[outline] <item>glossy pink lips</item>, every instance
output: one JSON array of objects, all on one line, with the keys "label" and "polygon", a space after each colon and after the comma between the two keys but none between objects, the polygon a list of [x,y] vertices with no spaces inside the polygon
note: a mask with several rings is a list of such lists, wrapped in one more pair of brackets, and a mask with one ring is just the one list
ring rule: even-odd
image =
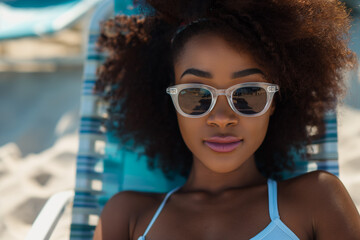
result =
[{"label": "glossy pink lips", "polygon": [[230,152],[237,148],[243,141],[242,139],[239,139],[235,137],[229,136],[224,137],[220,137],[216,136],[205,140],[204,142],[208,147],[214,151],[224,153],[226,152]]}]

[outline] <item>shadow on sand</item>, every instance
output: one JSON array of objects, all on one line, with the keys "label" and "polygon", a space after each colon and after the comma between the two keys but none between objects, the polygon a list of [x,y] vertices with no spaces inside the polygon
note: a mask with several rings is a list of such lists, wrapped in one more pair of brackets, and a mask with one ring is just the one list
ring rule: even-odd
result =
[{"label": "shadow on sand", "polygon": [[81,89],[82,68],[78,67],[70,70],[59,70],[55,72],[36,72],[32,73],[10,72],[4,72],[0,73],[0,107],[1,111],[0,126],[0,146],[13,141],[20,149],[24,157],[30,153],[39,153],[53,145],[58,138],[66,134],[75,132],[79,125],[78,116],[80,103]]}]

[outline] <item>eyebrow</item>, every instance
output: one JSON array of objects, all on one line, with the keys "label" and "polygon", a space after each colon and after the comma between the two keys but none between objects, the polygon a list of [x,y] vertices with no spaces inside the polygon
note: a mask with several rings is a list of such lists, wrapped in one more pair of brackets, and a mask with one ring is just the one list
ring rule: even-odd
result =
[{"label": "eyebrow", "polygon": [[213,77],[211,73],[209,72],[203,71],[198,69],[190,68],[186,70],[182,73],[182,74],[180,78],[181,78],[185,75],[187,74],[191,74],[199,77],[210,78],[212,78]]},{"label": "eyebrow", "polygon": [[[264,74],[260,69],[256,68],[249,68],[251,69],[240,70],[242,71],[234,72],[232,75],[232,79],[239,78],[247,76],[254,74],[260,74],[264,75]],[[193,68],[189,68],[183,72],[180,78],[187,74],[195,75],[195,76],[207,78],[213,78],[212,74],[209,72]]]},{"label": "eyebrow", "polygon": [[264,75],[264,74],[260,69],[256,68],[249,68],[251,69],[247,69],[243,70],[233,73],[232,77],[233,79],[235,78],[239,78],[254,74],[260,74]]}]

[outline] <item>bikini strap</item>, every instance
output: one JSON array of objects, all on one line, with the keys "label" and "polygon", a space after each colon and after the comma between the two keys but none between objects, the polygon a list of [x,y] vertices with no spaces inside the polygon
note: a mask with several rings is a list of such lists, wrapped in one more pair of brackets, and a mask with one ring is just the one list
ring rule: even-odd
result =
[{"label": "bikini strap", "polygon": [[277,182],[269,178],[267,182],[268,182],[268,189],[269,207],[269,212],[270,218],[272,221],[278,218],[280,218],[278,210],[277,195]]},{"label": "bikini strap", "polygon": [[145,237],[148,232],[151,228],[153,224],[156,220],[161,212],[165,204],[170,196],[182,186],[180,186],[175,188],[169,192],[167,194],[158,208],[152,219],[144,233],[142,237],[145,239]]}]

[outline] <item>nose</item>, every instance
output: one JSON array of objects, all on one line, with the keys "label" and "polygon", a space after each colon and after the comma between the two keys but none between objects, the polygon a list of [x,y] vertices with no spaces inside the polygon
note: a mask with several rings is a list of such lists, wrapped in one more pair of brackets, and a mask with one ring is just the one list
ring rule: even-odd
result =
[{"label": "nose", "polygon": [[231,108],[227,100],[226,96],[221,95],[223,96],[218,96],[217,102],[212,110],[209,114],[207,119],[207,123],[208,125],[223,128],[230,126],[234,126],[234,125],[238,124],[238,118],[236,114]]}]

